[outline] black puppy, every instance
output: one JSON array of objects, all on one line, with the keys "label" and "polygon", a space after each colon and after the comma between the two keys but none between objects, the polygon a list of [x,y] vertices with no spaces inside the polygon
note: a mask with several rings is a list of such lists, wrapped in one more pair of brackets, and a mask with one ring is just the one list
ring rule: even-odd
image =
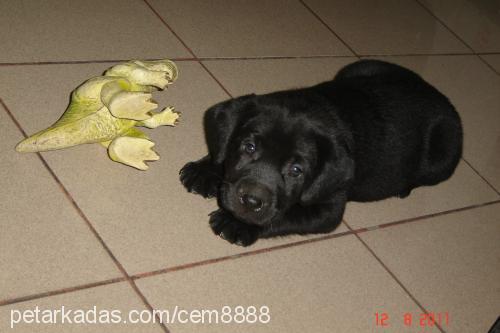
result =
[{"label": "black puppy", "polygon": [[293,234],[325,233],[334,230],[341,221],[347,201],[374,201],[394,196],[407,197],[414,187],[436,184],[449,178],[453,173],[461,157],[463,136],[460,118],[448,99],[414,72],[396,65],[380,61],[364,60],[349,65],[340,70],[334,79],[308,88],[277,92],[264,95],[247,95],[217,104],[206,112],[204,120],[206,138],[209,154],[196,162],[187,163],[180,172],[181,180],[188,191],[197,193],[205,197],[217,196],[220,209],[210,214],[210,226],[215,233],[230,242],[245,246],[252,244],[259,238]]}]

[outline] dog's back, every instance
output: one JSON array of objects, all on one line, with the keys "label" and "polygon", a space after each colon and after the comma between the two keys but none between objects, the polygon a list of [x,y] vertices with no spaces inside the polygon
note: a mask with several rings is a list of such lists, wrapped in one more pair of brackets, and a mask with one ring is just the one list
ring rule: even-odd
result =
[{"label": "dog's back", "polygon": [[406,197],[413,188],[423,185],[433,185],[447,179],[453,174],[462,154],[462,128],[459,115],[446,97],[415,73],[397,65],[375,60],[363,60],[344,67],[331,82],[322,84],[316,87],[328,95],[343,120],[350,126],[353,137],[356,168],[353,186],[349,196],[349,200],[362,201],[378,200],[392,196]]}]

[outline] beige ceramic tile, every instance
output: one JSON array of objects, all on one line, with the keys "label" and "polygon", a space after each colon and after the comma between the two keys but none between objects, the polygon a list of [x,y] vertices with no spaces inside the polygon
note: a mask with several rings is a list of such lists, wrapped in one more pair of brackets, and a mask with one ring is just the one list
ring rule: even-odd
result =
[{"label": "beige ceramic tile", "polygon": [[[157,323],[149,322],[149,312],[127,282],[114,284],[92,288],[11,305],[0,307],[0,332],[19,333],[30,333],[34,332],[41,333],[57,333],[61,332],[84,333],[98,332],[115,333],[121,332],[134,333],[159,333],[163,331]],[[137,321],[142,313],[145,323],[130,323]],[[19,316],[24,314],[28,322],[23,323]],[[66,315],[62,323],[63,306]],[[81,324],[82,320],[86,320],[87,324]],[[34,314],[38,308],[38,315]],[[86,319],[81,319],[83,314]]]},{"label": "beige ceramic tile", "polygon": [[358,203],[352,202],[348,204],[344,217],[345,221],[353,228],[367,227],[426,215],[492,201],[500,198],[470,167],[462,161],[457,168],[456,172],[449,180],[434,186],[416,188],[406,199],[395,198],[369,203]]},{"label": "beige ceramic tile", "polygon": [[2,0],[0,14],[0,43],[2,47],[0,54],[0,62],[67,61],[81,60],[147,58],[185,57],[190,55],[182,45],[161,22],[143,1],[98,0],[82,1],[58,1]]},{"label": "beige ceramic tile", "polygon": [[500,290],[497,285],[500,280],[500,248],[498,244],[498,235],[500,235],[500,203],[481,208],[437,217],[427,220],[361,234],[361,236],[389,268],[429,312],[449,312],[449,325],[443,325],[444,330],[451,333],[476,332],[487,332],[497,318],[500,307]]},{"label": "beige ceramic tile", "polygon": [[500,52],[500,2],[493,0],[477,0],[473,1],[463,0],[422,0],[423,4],[466,42],[470,46],[477,52]]},{"label": "beige ceramic tile", "polygon": [[481,55],[481,56],[488,64],[492,66],[497,73],[500,74],[500,54],[493,54],[489,55]]},{"label": "beige ceramic tile", "polygon": [[263,56],[297,56],[320,55],[351,55],[350,51],[298,1],[277,0],[273,1],[246,1],[242,0],[224,1],[218,0],[214,1],[176,0],[163,1],[153,0],[151,4],[193,51],[199,57],[240,57]]},{"label": "beige ceramic tile", "polygon": [[13,150],[15,145],[23,137],[0,105],[0,152],[2,156],[0,162],[0,301],[97,281],[121,276],[114,264],[85,224],[36,155],[20,155]]},{"label": "beige ceramic tile", "polygon": [[456,107],[461,116],[464,129],[464,158],[499,191],[500,189],[500,133],[498,125],[500,121],[500,77],[479,59],[475,56],[440,56],[438,57],[384,57],[385,60],[395,62],[413,69],[443,92]]},{"label": "beige ceramic tile", "polygon": [[421,53],[427,54],[442,53],[469,52],[469,49],[428,13],[415,0],[389,0],[385,1],[357,0],[352,1],[338,0],[325,1],[319,0],[305,0],[311,7],[356,53],[373,55],[378,54],[398,54]]},{"label": "beige ceramic tile", "polygon": [[[379,264],[355,237],[347,236],[335,239],[220,263],[138,280],[136,282],[154,308],[173,310],[177,305],[179,309],[192,310],[196,309],[221,310],[224,305],[234,307],[239,305],[244,306],[268,306],[271,319],[268,324],[200,324],[170,325],[173,332],[313,332],[317,333],[326,332],[415,332],[414,328],[405,328],[402,323],[403,313],[408,312],[417,314],[421,311],[402,289]],[[389,326],[385,328],[375,327],[375,312],[386,313],[389,317]]]},{"label": "beige ceramic tile", "polygon": [[354,57],[345,57],[340,58],[300,59],[275,59],[216,61],[205,61],[204,63],[207,67],[229,91],[232,95],[237,96],[252,93],[260,94],[285,89],[289,89],[310,86],[333,78],[338,70],[344,66],[358,59]]},{"label": "beige ceramic tile", "polygon": [[[173,104],[182,114],[182,122],[177,128],[163,127],[148,132],[157,144],[155,148],[162,157],[160,161],[152,163],[149,171],[143,172],[112,162],[101,145],[86,145],[64,150],[44,153],[43,155],[117,257],[131,274],[187,263],[303,239],[298,237],[258,241],[256,246],[246,249],[227,243],[213,234],[208,225],[208,214],[217,208],[215,200],[207,200],[195,195],[187,193],[180,183],[178,173],[183,165],[206,154],[202,125],[203,112],[211,105],[228,97],[199,64],[192,62],[179,62],[180,78],[168,91],[157,94],[156,99],[163,105]],[[48,126],[58,118],[64,110],[71,90],[86,79],[103,71],[109,64],[87,65],[56,65],[1,68],[0,73],[5,80],[0,81],[0,89],[5,95],[5,100],[28,133],[32,133]],[[64,78],[52,81],[51,74],[64,71]],[[38,83],[27,90],[22,88],[29,86],[32,77],[36,77]],[[32,158],[30,155],[17,156],[21,160]],[[342,226],[336,232],[346,231],[346,227]]]}]

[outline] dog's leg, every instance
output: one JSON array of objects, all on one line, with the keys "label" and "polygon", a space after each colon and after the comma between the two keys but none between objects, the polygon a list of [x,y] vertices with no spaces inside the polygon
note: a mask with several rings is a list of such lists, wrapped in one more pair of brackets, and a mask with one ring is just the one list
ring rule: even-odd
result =
[{"label": "dog's leg", "polygon": [[222,175],[221,168],[213,164],[209,156],[208,155],[197,161],[188,163],[179,171],[181,182],[189,192],[199,194],[206,198],[217,196],[218,189],[222,179]]},{"label": "dog's leg", "polygon": [[211,213],[209,223],[214,233],[224,239],[231,243],[242,246],[248,246],[254,243],[258,239],[261,227],[255,225],[247,224],[238,220],[229,212],[223,209],[220,209]]}]

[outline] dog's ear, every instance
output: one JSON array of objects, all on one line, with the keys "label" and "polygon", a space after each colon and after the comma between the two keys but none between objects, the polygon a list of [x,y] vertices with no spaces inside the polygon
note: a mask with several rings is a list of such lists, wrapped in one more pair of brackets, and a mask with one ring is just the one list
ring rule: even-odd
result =
[{"label": "dog's ear", "polygon": [[251,94],[228,100],[215,105],[207,110],[204,116],[204,123],[205,137],[208,148],[209,154],[214,164],[220,164],[225,160],[228,145],[235,129],[241,123],[250,115],[249,108],[251,101],[255,98],[255,94]]},{"label": "dog's ear", "polygon": [[306,184],[301,196],[300,200],[302,204],[307,205],[329,201],[338,191],[346,191],[354,175],[354,161],[350,156],[348,147],[345,142],[334,141],[328,137],[319,136],[316,140],[318,160],[313,175]]}]

